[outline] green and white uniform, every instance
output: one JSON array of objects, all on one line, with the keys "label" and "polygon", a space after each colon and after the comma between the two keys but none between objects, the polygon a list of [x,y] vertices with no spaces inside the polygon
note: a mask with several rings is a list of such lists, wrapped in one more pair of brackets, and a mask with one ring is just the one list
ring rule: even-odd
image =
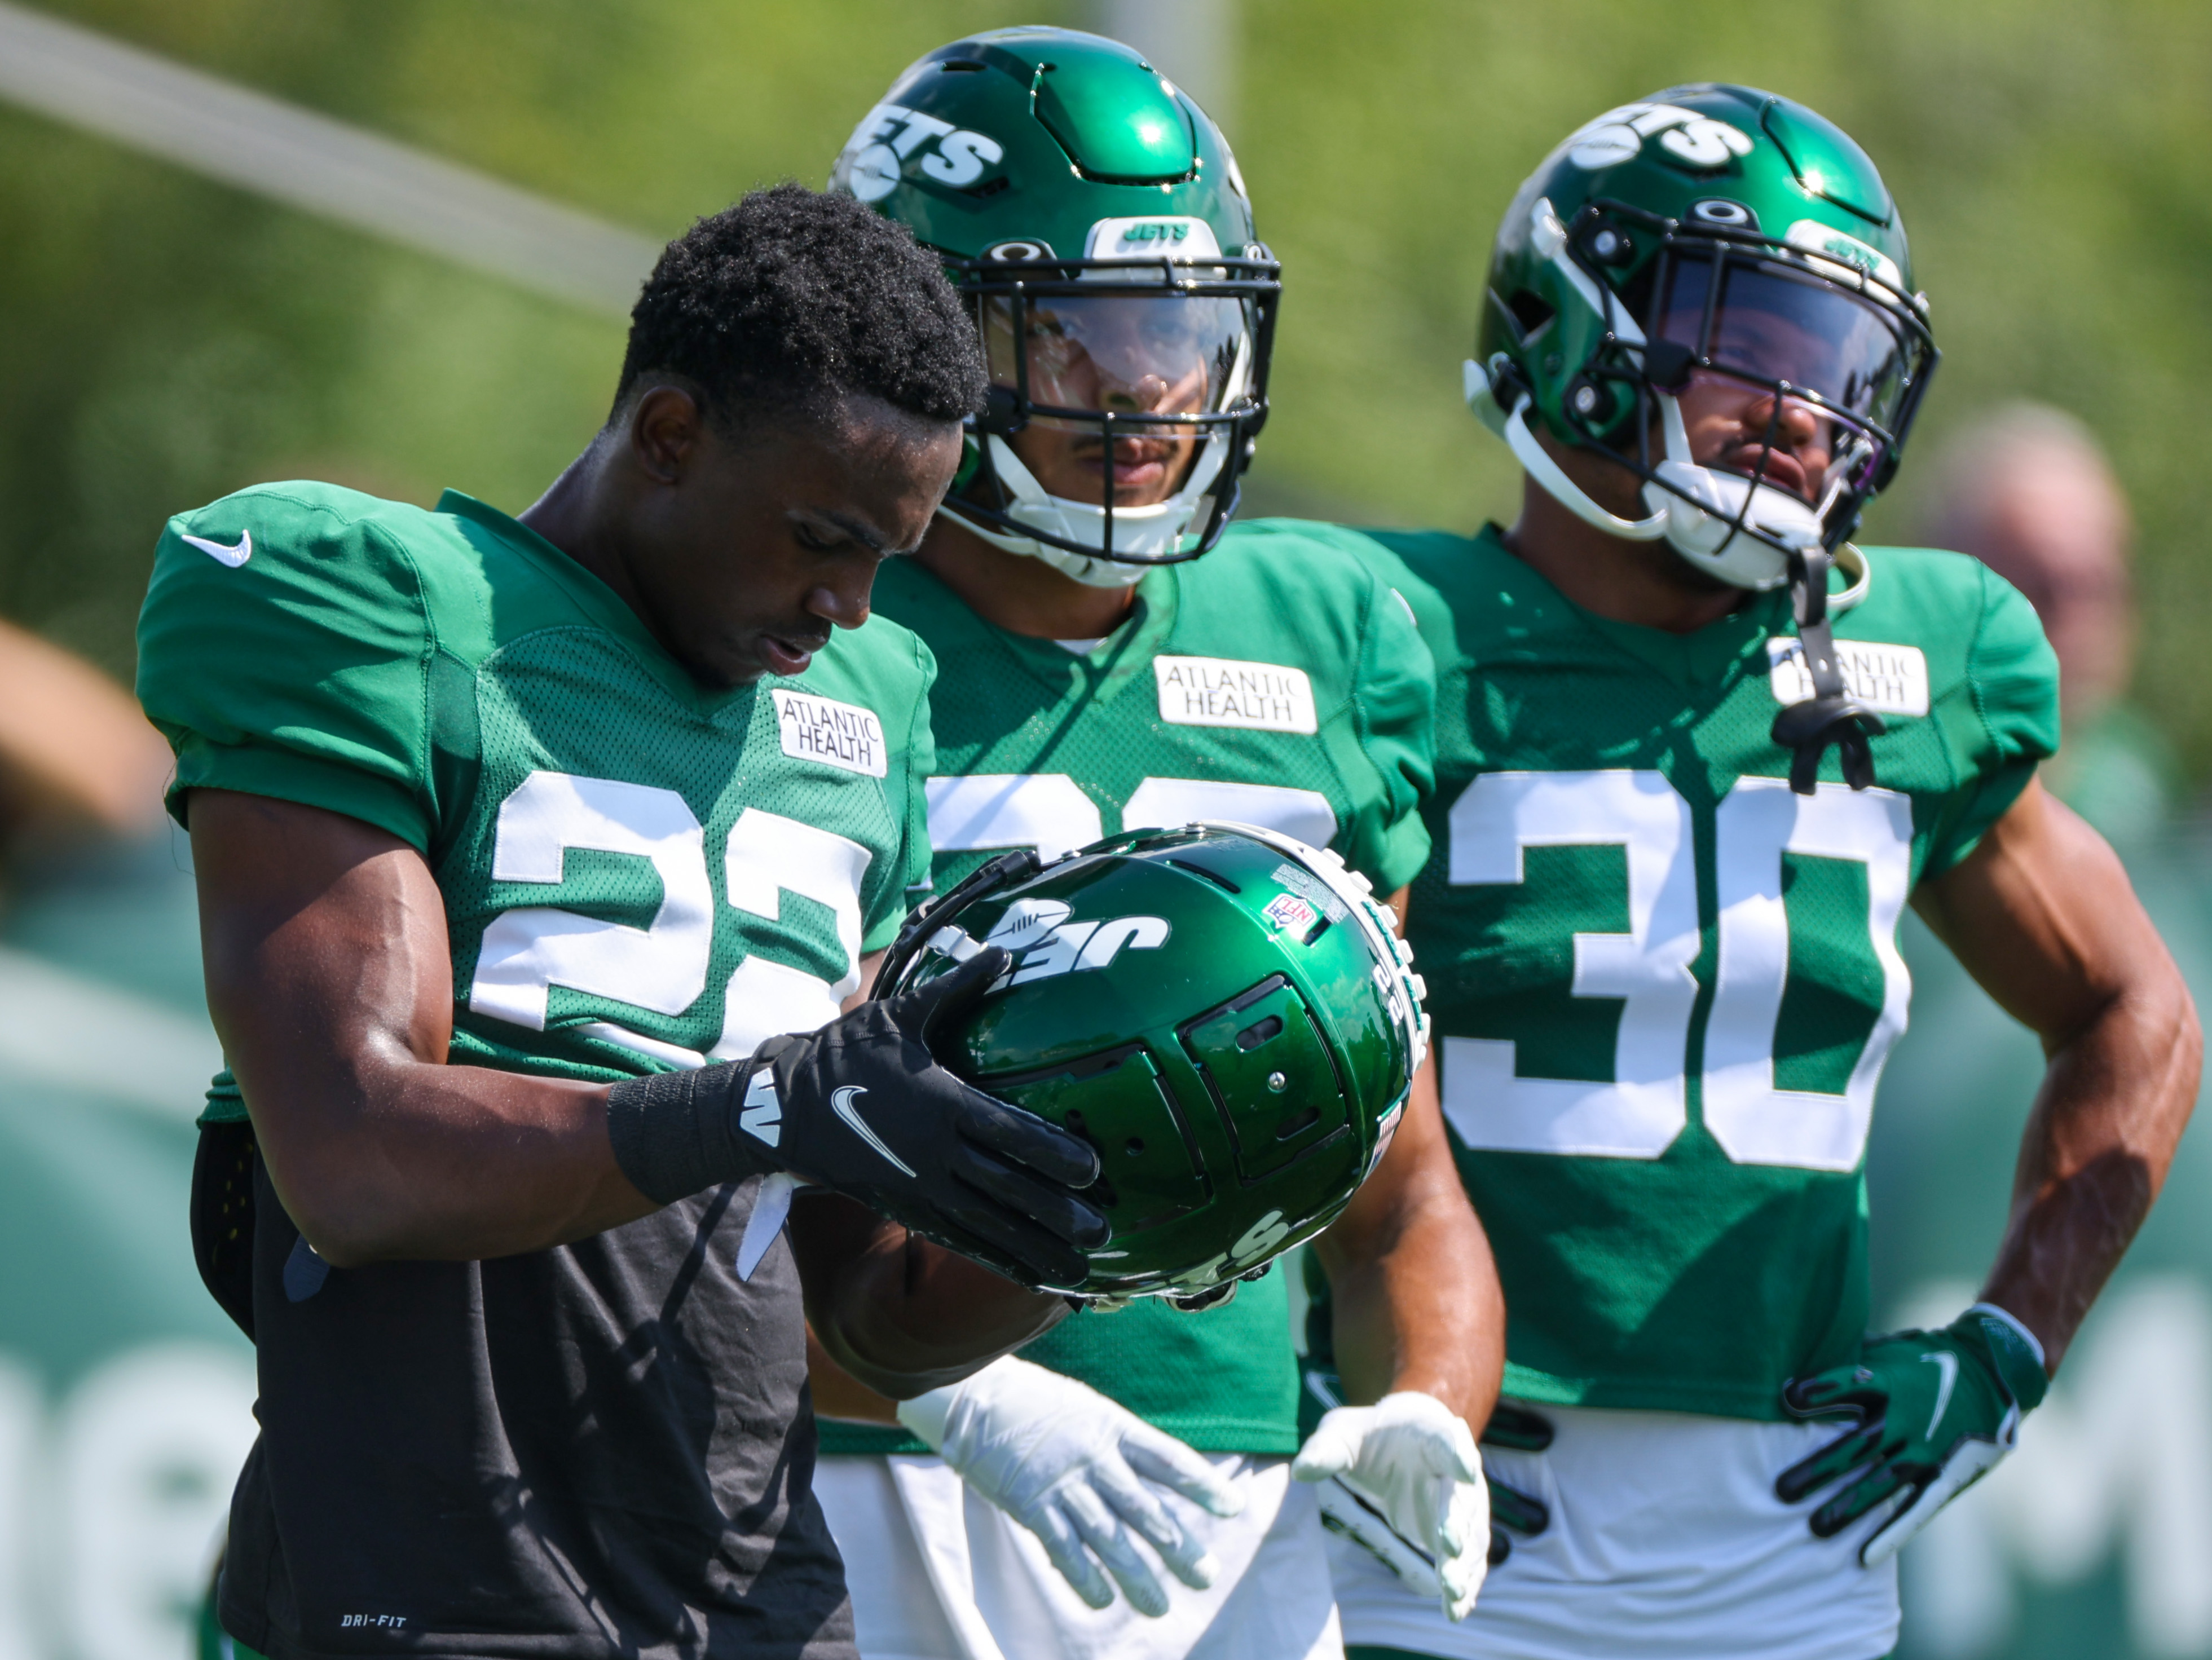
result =
[{"label": "green and white uniform", "polygon": [[[1809,695],[1783,593],[1750,594],[1736,614],[1686,636],[1608,621],[1569,603],[1487,531],[1472,540],[1439,533],[1374,533],[1420,580],[1408,593],[1439,663],[1437,791],[1426,809],[1436,851],[1413,890],[1410,933],[1431,993],[1443,1106],[1461,1171],[1494,1249],[1510,1310],[1506,1393],[1549,1412],[1559,1433],[1548,1455],[1490,1454],[1493,1469],[1550,1503],[1553,1529],[1517,1546],[1462,1628],[1353,1562],[1340,1586],[1348,1641],[1448,1656],[1753,1655],[1871,1660],[1895,1638],[1894,1574],[1858,1568],[1852,1536],[1820,1542],[1771,1493],[1773,1476],[1834,1429],[1783,1422],[1782,1382],[1848,1360],[1869,1320],[1863,1151],[1881,1063],[1905,1026],[1911,984],[1896,946],[1898,920],[1915,886],[1963,859],[2057,745],[2057,665],[2027,603],[1983,566],[1951,553],[1874,548],[1871,593],[1834,630],[1850,686],[1889,722],[1874,745],[1878,787],[1850,792],[1829,755],[1817,795],[1794,796],[1769,728],[1780,705]],[[1361,540],[1314,526],[1313,546]]]},{"label": "green and white uniform", "polygon": [[[139,695],[179,757],[172,808],[182,818],[197,788],[246,791],[331,810],[386,829],[425,857],[443,897],[454,985],[453,1063],[606,1081],[751,1051],[769,1035],[822,1024],[927,877],[927,649],[888,621],[836,637],[803,678],[712,692],[698,688],[611,591],[526,526],[453,493],[433,512],[312,483],[251,489],[171,522],[141,621]],[[702,1640],[830,1657],[853,1652],[839,1564],[808,1485],[813,1454],[796,1269],[757,1181],[716,1189],[574,1245],[500,1260],[328,1269],[301,1240],[261,1178],[252,1263],[262,1432],[234,1496],[221,1614],[228,1631],[264,1653],[355,1650],[365,1614],[421,1651],[527,1657],[691,1651]]]},{"label": "green and white uniform", "polygon": [[[939,891],[995,851],[1024,845],[1055,852],[1126,828],[1212,818],[1262,824],[1335,849],[1386,894],[1409,882],[1430,851],[1418,805],[1430,786],[1433,667],[1406,603],[1353,553],[1326,548],[1292,560],[1251,546],[1156,570],[1143,579],[1129,620],[1096,645],[1018,637],[987,623],[919,564],[896,560],[878,574],[874,605],[918,633],[946,668],[932,696],[939,771],[927,786]],[[1222,1578],[1208,1594],[1177,1588],[1166,1621],[1144,1621],[1119,1602],[1102,1615],[1081,1605],[1026,1535],[962,1489],[958,1479],[903,1431],[823,1422],[823,1452],[873,1456],[824,1460],[823,1498],[854,1573],[864,1631],[872,1628],[862,1560],[881,1560],[890,1576],[918,1549],[937,1588],[958,1582],[966,1599],[940,1597],[955,1627],[980,1608],[1000,1651],[1137,1654],[1189,1650],[1170,1640],[1179,1622],[1238,1627],[1256,1653],[1304,1656],[1329,1615],[1310,1493],[1289,1487],[1285,1460],[1297,1447],[1297,1385],[1283,1275],[1245,1285],[1228,1306],[1190,1315],[1147,1300],[1115,1312],[1079,1314],[1023,1351],[1023,1357],[1079,1378],[1200,1450],[1243,1462],[1261,1486],[1237,1522],[1191,1521],[1221,1530]],[[912,1654],[979,1653],[968,1631],[954,1649],[910,1615],[899,1628]],[[879,1537],[887,1506],[903,1510],[913,1539]],[[1238,1591],[1243,1564],[1258,1556],[1272,1566]]]}]

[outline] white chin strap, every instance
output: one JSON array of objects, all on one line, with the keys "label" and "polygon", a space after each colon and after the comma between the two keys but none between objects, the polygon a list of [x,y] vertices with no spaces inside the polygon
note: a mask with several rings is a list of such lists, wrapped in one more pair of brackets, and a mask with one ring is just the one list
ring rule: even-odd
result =
[{"label": "white chin strap", "polygon": [[1686,560],[1734,586],[1763,591],[1788,581],[1788,560],[1778,548],[1738,531],[1736,521],[1792,547],[1812,547],[1822,539],[1821,517],[1812,506],[1777,488],[1695,463],[1677,399],[1659,392],[1666,456],[1655,470],[1674,489],[1647,481],[1642,496],[1650,512],[1645,518],[1625,519],[1595,502],[1543,447],[1528,425],[1529,397],[1519,396],[1509,409],[1497,403],[1483,365],[1469,360],[1465,365],[1467,403],[1485,425],[1499,433],[1528,475],[1551,496],[1582,520],[1607,533],[1632,541],[1664,541]]},{"label": "white chin strap", "polygon": [[[1212,511],[1213,488],[1228,459],[1229,437],[1218,429],[1209,435],[1182,488],[1168,500],[1152,506],[1115,508],[1111,548],[1115,554],[1139,560],[1153,560],[1181,551],[1182,539]],[[1099,548],[1106,548],[1106,514],[1103,506],[1048,494],[1002,438],[988,434],[984,439],[999,481],[1012,499],[1004,511],[1008,518],[1046,533]],[[1085,585],[1110,589],[1133,586],[1153,566],[1074,552],[967,517],[950,500],[938,510],[963,528],[1003,550],[1037,558]]]}]

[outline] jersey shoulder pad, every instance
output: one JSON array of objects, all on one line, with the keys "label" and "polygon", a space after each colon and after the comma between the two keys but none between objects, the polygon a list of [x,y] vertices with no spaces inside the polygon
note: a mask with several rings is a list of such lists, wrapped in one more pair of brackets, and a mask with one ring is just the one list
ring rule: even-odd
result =
[{"label": "jersey shoulder pad", "polygon": [[428,748],[426,675],[435,645],[419,552],[455,542],[423,510],[318,483],[258,486],[171,520],[162,535],[140,621],[137,691],[149,718],[170,741],[179,762],[171,803],[181,821],[189,789],[219,786],[294,800],[362,818],[423,847],[430,833],[422,791]]},{"label": "jersey shoulder pad", "polygon": [[1218,597],[1235,603],[1240,583],[1253,593],[1287,598],[1306,616],[1329,612],[1352,615],[1387,592],[1390,607],[1426,637],[1430,630],[1421,613],[1422,583],[1393,550],[1371,533],[1322,521],[1265,519],[1236,524],[1201,566],[1219,559],[1220,564],[1206,575]]},{"label": "jersey shoulder pad", "polygon": [[1923,656],[1932,701],[1954,700],[1981,726],[1990,762],[2001,765],[2048,758],[2058,745],[2058,663],[2037,615],[2022,593],[1982,562],[1962,554],[1919,548],[1884,547],[1866,549],[1874,573],[1867,602],[1838,621],[1838,639],[1880,640],[1917,648]]}]

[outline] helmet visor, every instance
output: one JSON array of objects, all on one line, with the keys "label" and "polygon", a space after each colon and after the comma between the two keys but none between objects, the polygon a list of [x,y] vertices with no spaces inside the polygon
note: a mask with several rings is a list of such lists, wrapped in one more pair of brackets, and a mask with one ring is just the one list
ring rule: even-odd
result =
[{"label": "helmet visor", "polygon": [[1897,321],[1873,300],[1765,260],[1725,256],[1717,262],[1718,289],[1715,291],[1716,260],[1705,255],[1680,254],[1665,270],[1651,336],[1686,347],[1718,372],[1765,385],[1782,385],[1815,394],[1832,410],[1886,432],[1893,432],[1922,352]]},{"label": "helmet visor", "polygon": [[[1030,418],[1048,426],[1074,426],[1096,433],[1096,411],[1149,425],[1170,417],[1218,415],[1244,395],[1254,324],[1248,300],[1231,297],[1173,294],[991,295],[983,300],[983,330],[992,382],[1013,391],[1028,404]],[[1196,424],[1176,433],[1196,436]]]}]

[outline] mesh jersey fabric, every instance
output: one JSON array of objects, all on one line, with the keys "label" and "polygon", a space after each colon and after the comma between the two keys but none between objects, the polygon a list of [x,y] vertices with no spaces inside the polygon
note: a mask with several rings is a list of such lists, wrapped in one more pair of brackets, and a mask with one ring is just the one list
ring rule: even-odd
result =
[{"label": "mesh jersey fabric", "polygon": [[[1152,572],[1138,586],[1133,615],[1089,653],[1077,657],[1054,641],[1013,635],[985,621],[927,570],[909,560],[887,562],[877,579],[876,608],[915,629],[947,669],[932,694],[938,761],[931,821],[939,891],[997,850],[1054,834],[1067,847],[1127,827],[1207,816],[1261,822],[1334,847],[1387,894],[1412,880],[1429,853],[1418,804],[1430,786],[1433,664],[1405,605],[1356,558],[1334,549],[1285,560],[1268,545],[1223,545],[1200,560]],[[1114,1313],[1083,1312],[1025,1348],[1023,1357],[1079,1378],[1200,1450],[1267,1455],[1296,1451],[1296,1383],[1281,1275],[1244,1285],[1229,1305],[1188,1315],[1148,1299]],[[824,1451],[848,1453],[924,1451],[901,1430],[823,1421]],[[971,788],[988,779],[980,806],[948,788]]]},{"label": "mesh jersey fabric", "polygon": [[[446,900],[456,988],[455,1059],[599,1081],[750,1051],[768,1036],[827,1021],[856,956],[886,945],[927,875],[929,653],[909,633],[885,621],[835,634],[805,676],[711,693],[697,688],[611,591],[522,524],[452,491],[432,513],[318,484],[261,486],[171,523],[140,622],[140,698],[179,757],[170,810],[182,823],[191,788],[222,787],[319,806],[379,825],[426,854]],[[607,932],[606,968],[514,987],[564,954],[548,908],[653,937]],[[495,876],[502,814],[526,834],[562,823],[586,838],[526,881]],[[231,570],[181,540],[187,534],[234,545],[242,533],[256,537],[248,562]],[[243,1118],[245,1108],[227,1074],[211,1089],[208,1121]],[[478,983],[486,940],[508,954]],[[656,988],[650,1003],[613,995],[643,980]]]},{"label": "mesh jersey fabric", "polygon": [[[603,1081],[692,1063],[830,1017],[860,954],[886,942],[927,869],[929,653],[910,633],[881,621],[836,636],[804,676],[710,693],[697,688],[611,591],[522,524],[453,492],[432,512],[315,483],[257,488],[172,521],[160,545],[140,628],[139,696],[179,757],[170,810],[183,821],[194,788],[235,789],[332,809],[382,827],[424,854],[444,898],[456,995],[453,1063]],[[322,1269],[265,1190],[257,1229],[254,1292],[264,1427],[234,1500],[224,1623],[252,1647],[283,1656],[344,1649],[343,1615],[404,1612],[413,1652],[600,1656],[666,1653],[743,1639],[814,1657],[851,1652],[836,1555],[806,1484],[813,1455],[795,1265],[780,1244],[746,1282],[734,1270],[754,1184],[738,1184],[571,1245],[488,1263],[422,1263]],[[251,550],[234,565],[194,543]]]},{"label": "mesh jersey fabric", "polygon": [[1437,790],[1425,809],[1437,851],[1413,888],[1408,933],[1429,988],[1446,1116],[1461,1172],[1492,1241],[1510,1309],[1505,1392],[1534,1402],[1781,1420],[1780,1384],[1847,1358],[1869,1318],[1863,1144],[1881,1063],[1904,1023],[1911,985],[1895,945],[1897,916],[1915,883],[1952,868],[2014,800],[2058,740],[2056,662],[2025,599],[1984,566],[1953,553],[1875,548],[1869,597],[1835,621],[1839,652],[1854,687],[1884,707],[1889,731],[1874,741],[1877,789],[1855,797],[1830,751],[1815,797],[1793,797],[1770,725],[1781,704],[1805,696],[1785,594],[1752,595],[1735,615],[1688,636],[1634,627],[1583,612],[1506,550],[1492,526],[1472,539],[1437,532],[1313,532],[1411,575],[1407,595],[1439,663]]}]

